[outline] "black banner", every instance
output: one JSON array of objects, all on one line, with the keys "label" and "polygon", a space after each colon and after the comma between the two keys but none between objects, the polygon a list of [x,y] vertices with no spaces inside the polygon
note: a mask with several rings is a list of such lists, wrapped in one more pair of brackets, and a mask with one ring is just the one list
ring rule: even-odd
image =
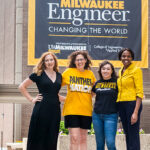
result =
[{"label": "black banner", "polygon": [[135,53],[135,61],[142,61],[142,30],[141,26],[142,18],[142,0],[134,0],[130,1],[126,0],[66,0],[35,0],[35,40],[34,44],[35,50],[34,56],[37,60],[43,52],[50,51],[54,52],[59,59],[63,60],[67,59],[68,55],[74,51],[79,50],[87,50],[92,58],[92,59],[96,61],[105,59],[114,61],[118,60],[118,53],[123,47],[127,47],[132,49]]}]

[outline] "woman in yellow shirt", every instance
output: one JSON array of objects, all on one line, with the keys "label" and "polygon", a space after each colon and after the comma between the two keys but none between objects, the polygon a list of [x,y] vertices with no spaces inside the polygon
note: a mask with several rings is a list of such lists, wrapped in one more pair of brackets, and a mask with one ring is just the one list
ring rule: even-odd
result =
[{"label": "woman in yellow shirt", "polygon": [[126,140],[127,150],[140,150],[139,128],[140,122],[140,115],[142,108],[143,88],[143,82],[142,73],[141,69],[135,66],[132,62],[132,61],[134,58],[134,54],[132,50],[128,48],[123,48],[119,53],[119,60],[121,60],[123,64],[123,66],[119,71],[119,77],[117,82],[118,84],[118,89],[119,91],[117,100],[118,104],[119,115],[121,119],[124,131],[126,136]]},{"label": "woman in yellow shirt", "polygon": [[92,114],[92,100],[91,91],[92,87],[96,80],[94,75],[92,71],[90,69],[91,64],[91,60],[89,56],[86,51],[74,51],[69,57],[70,61],[69,64],[69,68],[68,68],[63,72],[62,77],[62,85],[67,85],[67,94],[63,109],[63,114],[65,117],[65,127],[69,129],[70,139],[70,150],[86,150],[87,148],[87,130],[91,128]]}]

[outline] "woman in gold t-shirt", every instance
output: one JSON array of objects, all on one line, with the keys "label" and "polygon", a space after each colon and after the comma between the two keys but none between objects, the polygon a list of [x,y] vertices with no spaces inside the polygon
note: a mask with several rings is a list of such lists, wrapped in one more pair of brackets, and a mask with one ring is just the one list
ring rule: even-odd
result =
[{"label": "woman in gold t-shirt", "polygon": [[62,77],[62,85],[67,85],[67,94],[63,110],[63,114],[65,117],[65,127],[69,129],[70,139],[70,150],[86,150],[87,148],[87,130],[91,128],[92,114],[92,100],[91,91],[92,87],[96,80],[96,79],[93,73],[90,69],[91,64],[91,60],[87,52],[85,51],[74,51],[69,57],[70,61],[69,64],[69,68],[68,68],[63,72]]}]

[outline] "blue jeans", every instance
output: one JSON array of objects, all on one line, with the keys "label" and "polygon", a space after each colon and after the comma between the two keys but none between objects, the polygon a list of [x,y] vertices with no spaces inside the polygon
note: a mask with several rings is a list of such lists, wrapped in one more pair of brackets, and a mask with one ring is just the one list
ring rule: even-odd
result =
[{"label": "blue jeans", "polygon": [[97,150],[104,150],[105,148],[105,140],[106,142],[106,143],[108,150],[116,150],[115,141],[116,133],[117,129],[118,115],[117,113],[111,114],[96,114],[94,111],[92,117],[93,122],[93,126],[95,131],[96,141],[97,146]]}]

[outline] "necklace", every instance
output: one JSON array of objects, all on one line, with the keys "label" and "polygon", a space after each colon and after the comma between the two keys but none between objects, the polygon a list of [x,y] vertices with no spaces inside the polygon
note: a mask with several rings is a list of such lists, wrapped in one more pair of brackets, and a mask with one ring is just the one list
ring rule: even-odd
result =
[{"label": "necklace", "polygon": [[45,72],[50,79],[54,82],[56,79],[56,72],[55,71],[51,72],[49,72],[45,70]]},{"label": "necklace", "polygon": [[49,76],[52,77],[55,75],[55,72],[51,73],[49,73]]}]

